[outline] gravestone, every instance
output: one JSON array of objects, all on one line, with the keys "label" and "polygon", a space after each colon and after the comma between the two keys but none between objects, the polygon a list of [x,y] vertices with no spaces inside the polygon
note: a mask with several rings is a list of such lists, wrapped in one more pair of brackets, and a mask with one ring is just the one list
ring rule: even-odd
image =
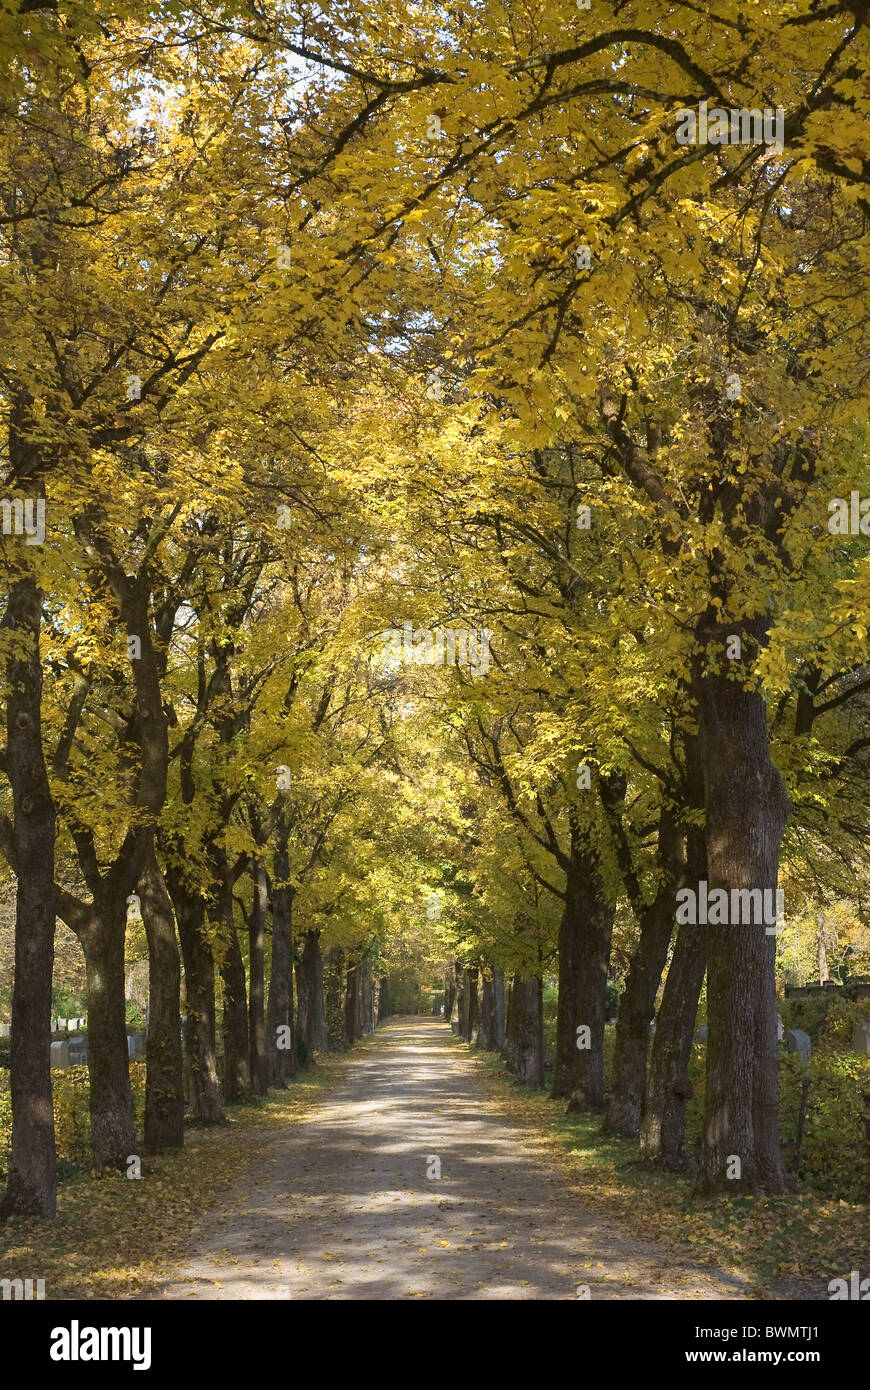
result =
[{"label": "gravestone", "polygon": [[804,1031],[799,1029],[791,1029],[786,1033],[786,1044],[788,1052],[796,1052],[804,1065],[808,1064],[812,1054],[811,1041],[808,1034]]},{"label": "gravestone", "polygon": [[88,1045],[87,1038],[83,1036],[72,1036],[67,1044],[69,1051],[69,1065],[82,1065],[88,1063]]},{"label": "gravestone", "polygon": [[69,1048],[69,1043],[66,1041],[55,1041],[50,1044],[50,1068],[65,1068],[70,1065]]},{"label": "gravestone", "polygon": [[853,1037],[853,1051],[862,1055],[870,1055],[870,1021],[862,1021],[854,1024]]},{"label": "gravestone", "polygon": [[145,1033],[127,1034],[128,1058],[133,1059],[143,1056],[145,1052],[146,1040]]},{"label": "gravestone", "polygon": [[777,1019],[777,1038],[778,1042],[782,1042],[784,1039],[784,1027],[782,1017],[777,1013],[776,1017]]},{"label": "gravestone", "polygon": [[7,1038],[11,1036],[11,1024],[0,1023],[0,1037]]}]

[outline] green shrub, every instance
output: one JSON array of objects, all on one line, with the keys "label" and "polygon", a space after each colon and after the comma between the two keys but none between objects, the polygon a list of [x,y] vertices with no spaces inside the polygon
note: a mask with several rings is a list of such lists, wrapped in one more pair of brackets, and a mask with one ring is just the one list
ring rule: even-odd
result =
[{"label": "green shrub", "polygon": [[[89,1073],[86,1065],[52,1071],[52,1085],[58,1176],[70,1177],[80,1167],[88,1168],[91,1161],[89,1112]],[[6,1172],[11,1148],[11,1102],[8,1073],[0,1073],[0,1170]],[[146,1063],[138,1062],[129,1065],[136,1123],[140,1130],[144,1120]]]},{"label": "green shrub", "polygon": [[806,1076],[810,1082],[800,1164],[797,1175],[802,1184],[823,1196],[852,1201],[865,1201],[870,1190],[870,1156],[864,1132],[862,1108],[862,1091],[870,1088],[870,1058],[821,1048],[814,1053],[808,1068],[803,1068],[794,1053],[782,1058],[780,1069],[781,1131],[784,1139],[795,1139],[802,1080]]},{"label": "green shrub", "polygon": [[65,1018],[86,1016],[87,1011],[87,996],[85,991],[80,992],[65,986],[54,986],[52,989],[51,1008],[53,1018]]},{"label": "green shrub", "polygon": [[[804,1067],[796,1054],[780,1050],[779,1078],[780,1092],[780,1136],[790,1146],[796,1139],[803,1078],[810,1080],[800,1162],[796,1175],[802,1186],[823,1196],[845,1201],[865,1201],[870,1187],[870,1157],[864,1133],[862,1091],[870,1089],[870,1059],[843,1050],[842,1042],[846,1029],[851,1044],[851,1015],[856,1006],[841,1000],[837,1009],[822,1010],[817,1021],[817,1038],[809,1067]],[[706,1048],[699,1043],[693,1046],[689,1072],[693,1093],[687,1107],[687,1153],[697,1159],[701,1146],[705,1083]]]}]

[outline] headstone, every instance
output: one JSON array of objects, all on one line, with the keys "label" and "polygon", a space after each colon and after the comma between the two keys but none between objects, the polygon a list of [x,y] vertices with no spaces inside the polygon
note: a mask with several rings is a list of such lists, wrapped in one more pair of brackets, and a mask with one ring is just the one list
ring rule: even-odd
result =
[{"label": "headstone", "polygon": [[146,1037],[145,1033],[127,1034],[128,1056],[131,1060],[141,1056],[145,1053]]},{"label": "headstone", "polygon": [[69,1050],[69,1065],[79,1065],[86,1064],[88,1060],[88,1045],[87,1038],[83,1036],[76,1036],[71,1037],[67,1045]]},{"label": "headstone", "polygon": [[808,1034],[804,1031],[799,1029],[791,1029],[786,1033],[786,1044],[788,1052],[796,1052],[804,1065],[808,1064],[812,1054],[811,1041]]},{"label": "headstone", "polygon": [[70,1044],[66,1041],[55,1041],[50,1044],[50,1066],[52,1069],[59,1068],[64,1068],[70,1066],[70,1057],[69,1052]]},{"label": "headstone", "polygon": [[0,1023],[0,1037],[7,1038],[11,1036],[11,1025],[7,1024]]},{"label": "headstone", "polygon": [[870,1055],[870,1021],[862,1021],[854,1024],[853,1035],[853,1051],[862,1055]]},{"label": "headstone", "polygon": [[781,1043],[784,1039],[784,1027],[782,1017],[777,1013],[776,1017],[777,1019],[777,1040]]}]

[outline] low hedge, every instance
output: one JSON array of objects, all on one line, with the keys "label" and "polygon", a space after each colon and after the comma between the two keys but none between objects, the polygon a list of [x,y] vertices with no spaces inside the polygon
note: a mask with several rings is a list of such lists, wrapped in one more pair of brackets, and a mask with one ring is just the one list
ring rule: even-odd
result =
[{"label": "low hedge", "polygon": [[[52,1083],[58,1174],[61,1178],[71,1176],[76,1170],[90,1167],[89,1072],[86,1064],[52,1071]],[[8,1072],[0,1072],[0,1177],[5,1178],[11,1147],[11,1100]],[[144,1118],[146,1066],[144,1062],[130,1063],[130,1077],[137,1128],[141,1128]]]}]

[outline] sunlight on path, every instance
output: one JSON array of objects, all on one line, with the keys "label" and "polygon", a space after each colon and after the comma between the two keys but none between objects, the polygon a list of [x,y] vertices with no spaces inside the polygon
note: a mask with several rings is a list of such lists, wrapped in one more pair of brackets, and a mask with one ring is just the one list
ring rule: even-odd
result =
[{"label": "sunlight on path", "polygon": [[251,1299],[578,1299],[577,1286],[588,1285],[592,1299],[732,1299],[744,1296],[740,1282],[695,1269],[589,1211],[537,1150],[536,1136],[500,1116],[495,1102],[481,1094],[474,1067],[441,1019],[419,1018],[386,1022],[318,1112],[280,1134],[264,1153],[260,1174],[249,1175],[232,1191],[225,1207],[209,1217],[206,1231],[173,1278],[154,1292],[160,1298]]}]

